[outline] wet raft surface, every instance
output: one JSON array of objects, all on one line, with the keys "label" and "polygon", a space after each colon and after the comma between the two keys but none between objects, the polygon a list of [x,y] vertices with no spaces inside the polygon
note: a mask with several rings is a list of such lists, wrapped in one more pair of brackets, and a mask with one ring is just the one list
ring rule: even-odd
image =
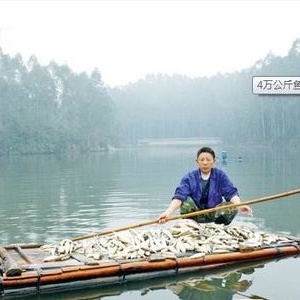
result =
[{"label": "wet raft surface", "polygon": [[138,275],[140,279],[155,273],[170,275],[170,271],[177,273],[184,271],[204,269],[212,269],[221,265],[227,266],[237,263],[300,254],[299,239],[275,234],[244,226],[205,224],[198,224],[191,220],[183,220],[168,227],[159,225],[149,228],[109,234],[104,236],[97,236],[85,240],[75,241],[65,239],[55,244],[34,245],[30,244],[9,245],[0,249],[1,263],[0,291],[3,295],[11,291],[19,292],[30,287],[34,293],[40,292],[46,287],[61,286],[72,283],[89,284],[116,283],[127,280],[131,275]]}]

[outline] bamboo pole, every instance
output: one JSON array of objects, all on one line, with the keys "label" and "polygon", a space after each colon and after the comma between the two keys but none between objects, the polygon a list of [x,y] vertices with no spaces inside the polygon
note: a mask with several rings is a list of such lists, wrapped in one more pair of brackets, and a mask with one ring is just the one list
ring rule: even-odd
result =
[{"label": "bamboo pole", "polygon": [[[230,204],[222,206],[218,206],[213,208],[202,210],[197,211],[181,215],[177,215],[171,216],[165,220],[170,221],[178,219],[189,218],[202,215],[221,210],[235,208],[246,205],[251,205],[260,203],[281,198],[293,195],[300,193],[300,189],[295,189],[297,190],[293,190],[277,194],[267,196],[259,198],[252,200],[246,201],[236,204]],[[85,239],[100,235],[104,235],[116,232],[124,231],[130,229],[141,227],[158,223],[157,219],[121,227],[115,228],[92,233],[72,238],[73,242],[74,241]]]}]

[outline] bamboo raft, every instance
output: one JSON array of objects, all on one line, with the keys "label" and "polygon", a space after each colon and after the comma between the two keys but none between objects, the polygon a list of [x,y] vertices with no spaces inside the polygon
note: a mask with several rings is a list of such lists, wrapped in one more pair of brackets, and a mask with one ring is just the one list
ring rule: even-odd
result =
[{"label": "bamboo raft", "polygon": [[118,284],[130,281],[163,276],[182,274],[186,272],[212,270],[244,263],[256,262],[286,257],[299,255],[300,251],[300,241],[294,241],[293,243],[251,250],[243,252],[239,251],[235,252],[214,254],[208,254],[202,257],[191,259],[186,255],[181,257],[173,258],[163,258],[158,257],[146,259],[111,260],[103,261],[99,261],[77,254],[72,255],[68,260],[55,262],[42,262],[46,254],[40,248],[41,245],[35,244],[18,244],[8,245],[0,249],[1,262],[0,293],[1,296],[8,296],[21,294],[35,294],[54,291],[60,291],[77,288],[101,286]]},{"label": "bamboo raft", "polygon": [[[234,251],[221,253],[211,252],[199,257],[194,256],[195,252],[190,251],[171,257],[164,257],[158,254],[143,258],[117,259],[119,258],[101,260],[78,253],[70,253],[67,260],[53,261],[46,261],[47,253],[41,249],[42,244],[13,244],[0,247],[0,296],[11,296],[36,294],[90,287],[111,286],[129,282],[167,276],[180,275],[195,271],[206,272],[212,272],[221,268],[229,268],[244,264],[276,260],[286,257],[296,256],[300,255],[300,238],[286,237],[285,241],[252,248],[239,248]],[[81,236],[71,239],[75,241],[92,238],[157,223],[157,219],[133,225]],[[236,207],[246,204],[251,205],[300,193],[300,189],[297,190],[261,198],[239,204],[228,205],[227,208]],[[168,218],[168,221],[180,218],[188,218],[193,216],[224,209],[220,207]]]}]

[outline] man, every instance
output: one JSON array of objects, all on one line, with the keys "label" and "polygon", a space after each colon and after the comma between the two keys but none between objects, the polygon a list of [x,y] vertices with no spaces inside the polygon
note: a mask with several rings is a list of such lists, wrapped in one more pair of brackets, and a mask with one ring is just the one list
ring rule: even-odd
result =
[{"label": "man", "polygon": [[[237,189],[229,179],[225,172],[217,168],[213,168],[216,160],[214,151],[209,147],[202,147],[197,153],[197,160],[198,168],[187,173],[182,179],[179,186],[175,189],[175,194],[169,206],[165,212],[160,215],[158,219],[159,223],[164,223],[169,216],[177,209],[180,208],[181,214],[192,212],[205,209],[212,208],[218,205],[223,205],[227,203],[232,204],[236,204],[241,203]],[[222,223],[226,225],[230,224],[237,212],[237,209],[233,208],[229,209],[219,210],[218,211],[194,217],[197,222],[214,222],[218,224]],[[241,213],[247,214],[252,214],[252,209],[248,206],[245,205],[238,208]]]}]

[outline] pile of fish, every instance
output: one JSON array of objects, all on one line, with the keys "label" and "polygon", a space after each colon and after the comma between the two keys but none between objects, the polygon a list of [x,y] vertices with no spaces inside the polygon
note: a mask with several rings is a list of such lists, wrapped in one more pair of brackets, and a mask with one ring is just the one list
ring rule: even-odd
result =
[{"label": "pile of fish", "polygon": [[70,239],[65,239],[57,244],[46,244],[40,247],[51,254],[44,259],[44,262],[69,259],[72,255],[79,254],[98,260],[102,260],[113,259],[117,260],[128,259],[140,259],[171,258],[186,256],[190,258],[197,258],[210,253],[222,253],[236,251],[247,251],[268,246],[291,243],[295,240],[282,236],[251,228],[246,226],[228,225],[209,223],[200,224],[190,219],[186,219],[176,223],[172,226],[168,228],[158,225],[157,227],[141,230],[132,229],[122,232],[118,232],[74,242]]}]

